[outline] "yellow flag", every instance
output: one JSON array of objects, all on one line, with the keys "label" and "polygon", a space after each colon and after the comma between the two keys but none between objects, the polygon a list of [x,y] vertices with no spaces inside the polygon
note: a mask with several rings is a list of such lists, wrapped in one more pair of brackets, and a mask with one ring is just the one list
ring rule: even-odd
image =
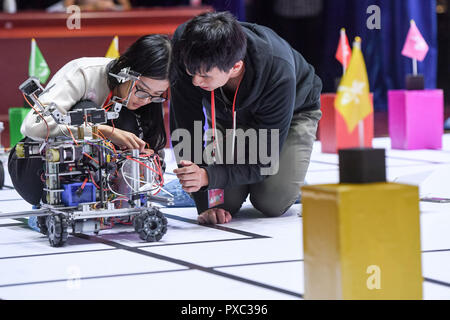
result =
[{"label": "yellow flag", "polygon": [[352,57],[348,69],[339,86],[335,106],[345,120],[349,133],[353,131],[360,121],[364,119],[373,112],[373,106],[371,102],[369,84],[365,62],[361,49],[361,40],[358,36],[355,40],[353,48]]},{"label": "yellow flag", "polygon": [[118,38],[119,37],[115,36],[111,43],[105,56],[105,57],[115,59],[120,57],[119,50]]}]

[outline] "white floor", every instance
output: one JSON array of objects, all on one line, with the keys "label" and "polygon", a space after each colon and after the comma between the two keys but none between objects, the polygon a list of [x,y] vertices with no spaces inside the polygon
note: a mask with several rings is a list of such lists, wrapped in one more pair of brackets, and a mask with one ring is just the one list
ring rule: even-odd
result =
[{"label": "white floor", "polygon": [[[207,227],[196,224],[196,210],[192,208],[179,208],[161,209],[169,219],[169,230],[160,242],[151,244],[142,242],[131,227],[120,227],[99,235],[88,234],[77,237],[70,236],[67,244],[61,248],[51,248],[46,237],[28,228],[24,220],[0,219],[0,299],[240,299],[301,299],[303,295],[303,269],[301,205],[295,205],[282,218],[265,219],[247,203],[242,212],[227,226]],[[450,204],[421,203],[421,229],[424,299],[450,299]],[[390,150],[390,140],[386,138],[376,139],[373,146],[387,148],[388,180],[415,184],[420,186],[421,196],[450,197],[450,134],[444,137],[444,151],[402,151]],[[336,155],[322,154],[318,142],[315,147],[307,180],[307,184],[338,183],[338,159]],[[32,209],[14,190],[0,190],[0,212],[15,212]],[[8,176],[5,184],[12,185]]]}]

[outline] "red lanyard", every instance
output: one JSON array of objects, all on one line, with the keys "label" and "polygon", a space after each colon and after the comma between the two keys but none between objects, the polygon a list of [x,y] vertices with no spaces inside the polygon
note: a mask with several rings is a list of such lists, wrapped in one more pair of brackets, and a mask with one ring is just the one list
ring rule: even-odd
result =
[{"label": "red lanyard", "polygon": [[215,90],[211,91],[211,109],[212,125],[213,133],[212,131],[213,143],[215,140],[215,96],[214,91]]},{"label": "red lanyard", "polygon": [[[212,134],[214,147],[214,151],[216,148],[216,141],[215,137],[216,137],[215,105],[215,95],[214,91],[215,90],[211,91],[211,107],[212,127],[213,131]],[[234,155],[234,144],[236,125],[236,118],[235,107],[237,95],[240,87],[241,82],[243,78],[242,76],[238,83],[238,85],[235,92],[232,106],[233,126],[233,138],[232,142],[233,146],[232,151]]]},{"label": "red lanyard", "polygon": [[110,92],[105,101],[102,107],[103,110],[109,103],[113,95],[113,91],[110,91]]}]

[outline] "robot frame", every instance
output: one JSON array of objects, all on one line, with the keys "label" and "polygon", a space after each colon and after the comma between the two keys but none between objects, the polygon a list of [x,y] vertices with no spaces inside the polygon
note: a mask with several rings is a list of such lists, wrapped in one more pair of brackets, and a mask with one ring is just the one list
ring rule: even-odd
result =
[{"label": "robot frame", "polygon": [[[64,114],[52,103],[45,105],[40,102],[39,97],[52,88],[44,89],[36,78],[28,78],[19,88],[23,94],[34,102],[29,104],[49,128],[44,116],[51,116],[57,124],[65,126],[69,134],[62,136],[49,138],[48,133],[45,141],[20,142],[15,148],[18,159],[32,158],[39,159],[43,162],[44,197],[40,209],[18,213],[1,214],[1,218],[12,218],[36,216],[41,232],[47,235],[51,246],[56,247],[64,245],[67,241],[70,227],[73,234],[84,232],[93,232],[97,234],[102,230],[109,229],[116,223],[133,225],[135,230],[141,239],[148,242],[159,241],[167,231],[167,220],[163,214],[152,202],[172,203],[174,198],[156,196],[163,188],[164,181],[159,156],[155,154],[140,154],[139,150],[117,151],[112,143],[106,139],[99,129],[99,125],[118,118],[121,107],[126,107],[135,85],[141,75],[129,69],[123,69],[117,74],[110,74],[118,79],[119,83],[129,82],[127,98],[123,99],[115,96],[102,108],[96,106],[72,110]],[[73,134],[72,129],[77,129],[78,139]],[[113,190],[116,185],[122,186],[122,190]]]}]

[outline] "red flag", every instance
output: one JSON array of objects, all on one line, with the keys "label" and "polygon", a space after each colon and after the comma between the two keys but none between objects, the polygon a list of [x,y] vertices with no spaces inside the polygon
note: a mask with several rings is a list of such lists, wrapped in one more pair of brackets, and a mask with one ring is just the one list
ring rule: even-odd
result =
[{"label": "red flag", "polygon": [[341,28],[341,33],[339,43],[335,58],[343,65],[345,71],[348,67],[351,59],[352,52],[351,54],[351,48],[349,44],[349,40],[348,39],[344,27],[342,30]]}]

